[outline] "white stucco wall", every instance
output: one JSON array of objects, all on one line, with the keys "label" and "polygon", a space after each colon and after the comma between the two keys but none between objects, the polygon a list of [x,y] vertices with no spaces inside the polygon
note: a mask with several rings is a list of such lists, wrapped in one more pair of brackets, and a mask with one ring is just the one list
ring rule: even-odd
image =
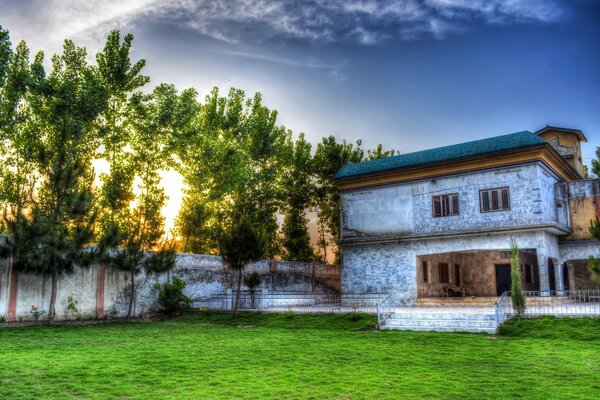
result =
[{"label": "white stucco wall", "polygon": [[[477,232],[509,228],[559,223],[555,197],[554,184],[559,181],[538,163],[505,168],[483,171],[363,190],[342,193],[342,238],[365,237],[408,236],[419,236],[431,234],[458,232]],[[479,190],[509,187],[511,210],[482,213],[480,210]],[[437,218],[432,217],[432,196],[458,192],[459,198],[460,215]]]}]

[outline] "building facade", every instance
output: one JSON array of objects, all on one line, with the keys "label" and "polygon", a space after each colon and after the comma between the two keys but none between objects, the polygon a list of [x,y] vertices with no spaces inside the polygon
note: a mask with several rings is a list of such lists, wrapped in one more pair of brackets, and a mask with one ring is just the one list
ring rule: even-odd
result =
[{"label": "building facade", "polygon": [[587,260],[590,255],[600,255],[599,245],[589,234],[590,221],[597,217],[596,197],[600,195],[600,183],[596,180],[585,180],[581,152],[581,142],[587,140],[581,131],[548,126],[534,133],[526,131],[345,166],[336,175],[341,201],[342,291],[348,293],[390,293],[410,304],[427,297],[470,296],[495,297],[510,288],[510,243],[514,238],[520,250],[523,285],[526,290],[550,292],[572,289],[597,289],[587,273]]}]

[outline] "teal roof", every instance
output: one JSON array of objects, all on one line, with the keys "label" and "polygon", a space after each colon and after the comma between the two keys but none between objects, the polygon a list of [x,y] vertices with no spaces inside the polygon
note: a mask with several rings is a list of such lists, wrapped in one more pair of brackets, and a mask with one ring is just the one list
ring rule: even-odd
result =
[{"label": "teal roof", "polygon": [[411,167],[427,164],[457,160],[465,158],[535,146],[547,144],[547,142],[530,131],[522,131],[515,133],[468,142],[390,157],[358,163],[352,163],[342,167],[337,173],[334,179],[338,179]]}]

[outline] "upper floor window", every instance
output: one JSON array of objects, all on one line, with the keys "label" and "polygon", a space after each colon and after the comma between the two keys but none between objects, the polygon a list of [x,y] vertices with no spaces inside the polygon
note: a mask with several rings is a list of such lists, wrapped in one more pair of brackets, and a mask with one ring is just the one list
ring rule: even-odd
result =
[{"label": "upper floor window", "polygon": [[458,192],[453,194],[441,195],[432,197],[432,211],[433,217],[442,217],[459,215],[459,209]]},{"label": "upper floor window", "polygon": [[496,188],[492,189],[480,190],[480,211],[483,212],[501,211],[506,210],[510,210],[510,203],[509,188]]}]

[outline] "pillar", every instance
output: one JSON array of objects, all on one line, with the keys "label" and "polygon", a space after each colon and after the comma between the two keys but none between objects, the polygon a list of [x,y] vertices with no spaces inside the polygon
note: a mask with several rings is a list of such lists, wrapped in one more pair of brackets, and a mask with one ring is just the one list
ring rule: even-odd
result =
[{"label": "pillar", "polygon": [[556,258],[552,258],[554,269],[555,282],[556,292],[560,292],[564,291],[564,283],[562,271],[561,266],[562,265],[558,259]]},{"label": "pillar", "polygon": [[97,270],[97,286],[96,309],[96,319],[103,319],[105,316],[105,303],[104,299],[105,293],[105,266],[103,263],[99,263]]},{"label": "pillar", "polygon": [[9,290],[7,316],[7,321],[11,322],[16,321],[17,294],[18,284],[18,272],[11,267],[10,270],[9,286]]},{"label": "pillar", "polygon": [[572,261],[567,261],[566,264],[568,269],[569,289],[572,291],[576,290],[575,277],[574,265],[573,265]]},{"label": "pillar", "polygon": [[537,251],[537,259],[539,278],[539,282],[540,290],[541,294],[550,295],[550,289],[548,267],[548,259],[549,257],[542,253],[541,254],[539,248]]}]

